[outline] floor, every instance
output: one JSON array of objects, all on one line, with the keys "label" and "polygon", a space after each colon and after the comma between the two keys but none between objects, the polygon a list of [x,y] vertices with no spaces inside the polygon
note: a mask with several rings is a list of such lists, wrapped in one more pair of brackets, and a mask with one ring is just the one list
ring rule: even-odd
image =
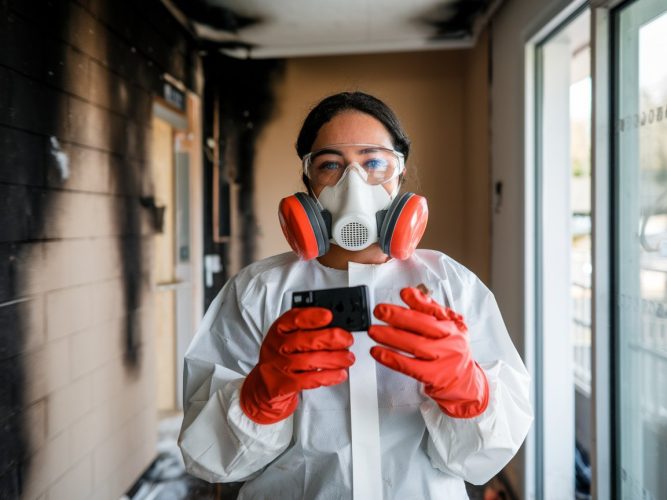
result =
[{"label": "floor", "polygon": [[[159,426],[159,433],[157,449],[158,455],[156,459],[132,488],[121,500],[183,500],[190,499],[213,500],[236,500],[241,484],[211,484],[187,474],[184,465],[180,451],[177,445],[177,439],[183,415],[176,414],[161,419]],[[465,483],[470,500],[514,500],[517,498],[500,475],[481,487]]]}]

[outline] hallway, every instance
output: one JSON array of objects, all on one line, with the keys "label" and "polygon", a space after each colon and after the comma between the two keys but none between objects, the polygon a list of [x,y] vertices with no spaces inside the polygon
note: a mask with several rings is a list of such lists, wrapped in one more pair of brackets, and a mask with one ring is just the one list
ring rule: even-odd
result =
[{"label": "hallway", "polygon": [[241,483],[212,485],[185,472],[177,442],[184,408],[184,356],[206,311],[229,280],[251,263],[292,251],[276,216],[282,198],[308,189],[295,142],[305,116],[321,98],[343,91],[362,91],[382,99],[397,113],[412,142],[400,189],[426,197],[431,218],[418,247],[442,252],[478,277],[493,293],[511,340],[531,376],[530,399],[535,419],[520,452],[485,485],[465,484],[470,499],[667,498],[667,329],[667,75],[661,51],[667,43],[667,5],[664,0],[508,0],[456,1],[345,0],[316,5],[306,0],[141,0],[135,3],[106,0],[0,0],[0,451],[0,498],[29,500],[235,498]]}]

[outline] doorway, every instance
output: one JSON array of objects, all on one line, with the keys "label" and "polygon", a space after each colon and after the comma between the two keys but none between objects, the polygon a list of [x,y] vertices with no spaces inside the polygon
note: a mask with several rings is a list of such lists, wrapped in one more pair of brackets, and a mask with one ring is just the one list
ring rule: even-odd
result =
[{"label": "doorway", "polygon": [[182,395],[183,357],[201,317],[203,308],[202,271],[202,187],[200,143],[199,99],[189,94],[185,100],[185,109],[179,110],[160,100],[155,102],[152,129],[151,166],[153,216],[153,240],[152,281],[154,297],[156,403],[159,415],[179,414],[183,406]]}]

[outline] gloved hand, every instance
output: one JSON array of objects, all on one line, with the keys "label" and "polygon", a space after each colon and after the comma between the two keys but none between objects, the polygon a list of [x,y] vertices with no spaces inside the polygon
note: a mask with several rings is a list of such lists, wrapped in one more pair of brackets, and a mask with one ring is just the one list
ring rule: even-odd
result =
[{"label": "gloved hand", "polygon": [[[374,315],[389,325],[372,325],[367,333],[373,340],[389,347],[375,346],[371,349],[371,354],[379,363],[423,382],[425,391],[447,415],[457,418],[470,418],[481,414],[487,408],[489,397],[488,382],[485,373],[472,357],[467,338],[467,328],[461,315],[438,304],[415,288],[401,289],[401,298],[410,308],[387,304],[379,304],[375,307]],[[411,356],[395,351],[403,351]]]},{"label": "gloved hand", "polygon": [[340,383],[347,379],[347,368],[354,363],[354,355],[347,348],[353,344],[353,336],[346,330],[339,328],[324,328],[332,321],[332,313],[327,308],[293,308],[278,318],[272,325],[262,343],[257,364],[245,379],[240,392],[240,406],[244,413],[253,421],[260,424],[271,424],[289,417],[296,409],[298,402],[298,395],[301,390],[333,385]]}]

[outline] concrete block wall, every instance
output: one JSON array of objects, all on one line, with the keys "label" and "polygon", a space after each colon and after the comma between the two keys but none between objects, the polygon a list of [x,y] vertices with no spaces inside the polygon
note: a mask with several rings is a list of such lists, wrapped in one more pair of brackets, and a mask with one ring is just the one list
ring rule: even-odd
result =
[{"label": "concrete block wall", "polygon": [[168,73],[197,92],[199,64],[191,39],[158,0],[118,1],[106,0],[0,0],[0,498],[49,499],[116,499],[126,491],[155,457],[156,417],[152,320],[151,251],[152,232],[138,198],[152,194],[152,181],[149,176],[152,100],[161,93],[163,73]]}]

